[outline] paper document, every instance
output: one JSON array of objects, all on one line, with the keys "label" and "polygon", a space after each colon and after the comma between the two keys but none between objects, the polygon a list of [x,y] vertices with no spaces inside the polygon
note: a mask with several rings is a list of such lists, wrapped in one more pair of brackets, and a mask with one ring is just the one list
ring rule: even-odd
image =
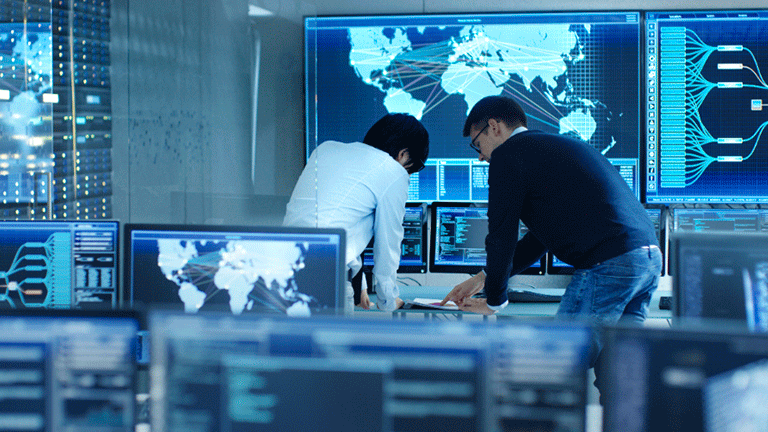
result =
[{"label": "paper document", "polygon": [[440,306],[441,299],[415,298],[415,299],[407,301],[407,303],[418,308],[425,308],[441,310],[447,310],[454,311],[459,310],[458,306],[452,301],[447,302],[444,306]]}]

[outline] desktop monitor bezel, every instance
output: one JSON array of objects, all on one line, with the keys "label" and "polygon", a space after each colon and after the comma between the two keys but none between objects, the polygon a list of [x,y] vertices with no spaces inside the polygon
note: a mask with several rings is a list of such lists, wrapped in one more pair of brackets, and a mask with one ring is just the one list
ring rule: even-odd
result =
[{"label": "desktop monitor bezel", "polygon": [[[460,273],[475,274],[483,270],[485,266],[465,265],[455,265],[435,264],[438,234],[438,223],[437,218],[438,208],[483,208],[487,209],[487,203],[453,202],[433,202],[430,206],[430,230],[429,253],[430,258],[429,267],[430,273]],[[546,268],[546,254],[540,258],[538,268],[532,266],[518,273],[528,275],[544,275]]]},{"label": "desktop monitor bezel", "polygon": [[333,309],[323,314],[343,314],[345,305],[345,285],[347,281],[346,256],[346,231],[339,228],[315,228],[268,226],[203,225],[163,224],[156,224],[126,223],[124,227],[124,248],[123,284],[124,306],[135,309],[164,308],[170,307],[171,304],[163,302],[149,304],[140,302],[134,302],[133,297],[132,275],[133,265],[132,234],[136,231],[151,231],[187,233],[194,232],[219,234],[223,233],[244,234],[258,234],[329,235],[338,237],[339,258],[336,263],[337,267],[335,302]]}]

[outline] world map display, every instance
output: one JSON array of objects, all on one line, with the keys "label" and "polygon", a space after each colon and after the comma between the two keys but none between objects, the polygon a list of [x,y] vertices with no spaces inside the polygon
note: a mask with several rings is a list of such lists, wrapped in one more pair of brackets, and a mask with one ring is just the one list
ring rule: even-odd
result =
[{"label": "world map display", "polygon": [[290,316],[310,316],[310,303],[318,301],[310,296],[299,292],[294,280],[295,273],[303,268],[304,256],[307,246],[295,243],[259,241],[229,241],[223,242],[191,241],[172,239],[157,240],[159,253],[156,263],[166,277],[178,286],[178,297],[184,304],[185,312],[196,313],[208,299],[222,291],[227,291],[230,311],[234,314],[240,314],[245,310],[252,310],[255,304],[281,310]]},{"label": "world map display", "polygon": [[[639,26],[632,13],[613,18],[584,16],[576,17],[553,14],[542,17],[512,16],[503,23],[505,16],[496,17],[487,25],[483,17],[382,17],[378,19],[320,19],[308,25],[308,152],[325,140],[360,141],[370,125],[387,113],[404,112],[419,118],[430,133],[430,158],[476,158],[477,154],[467,146],[461,132],[467,114],[478,100],[491,95],[511,96],[521,104],[529,117],[529,128],[570,135],[588,143],[610,158],[639,158],[640,89]],[[361,22],[387,21],[393,21],[389,26],[361,25]],[[421,19],[430,25],[418,25]],[[442,19],[447,25],[435,25]]]},{"label": "world map display", "polygon": [[209,311],[228,312],[235,315],[252,313],[297,316],[336,313],[341,305],[342,260],[338,233],[313,235],[289,232],[271,233],[257,233],[226,231],[203,232],[199,230],[189,232],[156,230],[135,229],[129,237],[130,247],[126,257],[128,263],[125,272],[126,304],[139,308],[158,306],[193,313]]}]

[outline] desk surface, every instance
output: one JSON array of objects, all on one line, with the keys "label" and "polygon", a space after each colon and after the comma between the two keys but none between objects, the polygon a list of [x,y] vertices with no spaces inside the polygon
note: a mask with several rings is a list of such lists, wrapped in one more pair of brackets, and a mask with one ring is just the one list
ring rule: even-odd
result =
[{"label": "desk surface", "polygon": [[[560,303],[510,303],[507,307],[495,314],[495,316],[506,317],[531,317],[550,318],[554,316]],[[400,298],[406,301],[416,298],[428,298],[441,299],[445,297],[453,287],[439,286],[400,286]],[[672,318],[670,310],[659,310],[659,296],[670,295],[670,292],[657,290],[651,301],[648,319],[668,319]],[[445,314],[472,314],[468,312],[419,309],[400,309],[395,312],[400,313]],[[563,289],[542,289],[533,290],[548,294],[557,292],[562,293]],[[364,309],[356,307],[354,313],[367,313]],[[375,295],[371,295],[371,300],[375,302]]]}]

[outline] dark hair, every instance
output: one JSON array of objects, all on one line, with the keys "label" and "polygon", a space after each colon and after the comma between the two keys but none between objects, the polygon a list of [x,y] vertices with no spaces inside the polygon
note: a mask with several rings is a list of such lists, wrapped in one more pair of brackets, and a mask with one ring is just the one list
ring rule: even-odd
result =
[{"label": "dark hair", "polygon": [[463,137],[469,137],[471,126],[482,123],[486,123],[492,118],[502,121],[511,127],[518,124],[527,127],[527,118],[521,106],[514,100],[508,97],[500,96],[489,96],[480,100],[474,105],[466,119],[463,131]]},{"label": "dark hair", "polygon": [[370,145],[387,153],[396,159],[400,151],[404,149],[408,150],[410,157],[411,165],[408,169],[409,173],[417,172],[423,167],[427,159],[429,151],[429,135],[423,125],[413,116],[406,114],[388,114],[376,122],[368,131],[363,139],[363,143]]}]

